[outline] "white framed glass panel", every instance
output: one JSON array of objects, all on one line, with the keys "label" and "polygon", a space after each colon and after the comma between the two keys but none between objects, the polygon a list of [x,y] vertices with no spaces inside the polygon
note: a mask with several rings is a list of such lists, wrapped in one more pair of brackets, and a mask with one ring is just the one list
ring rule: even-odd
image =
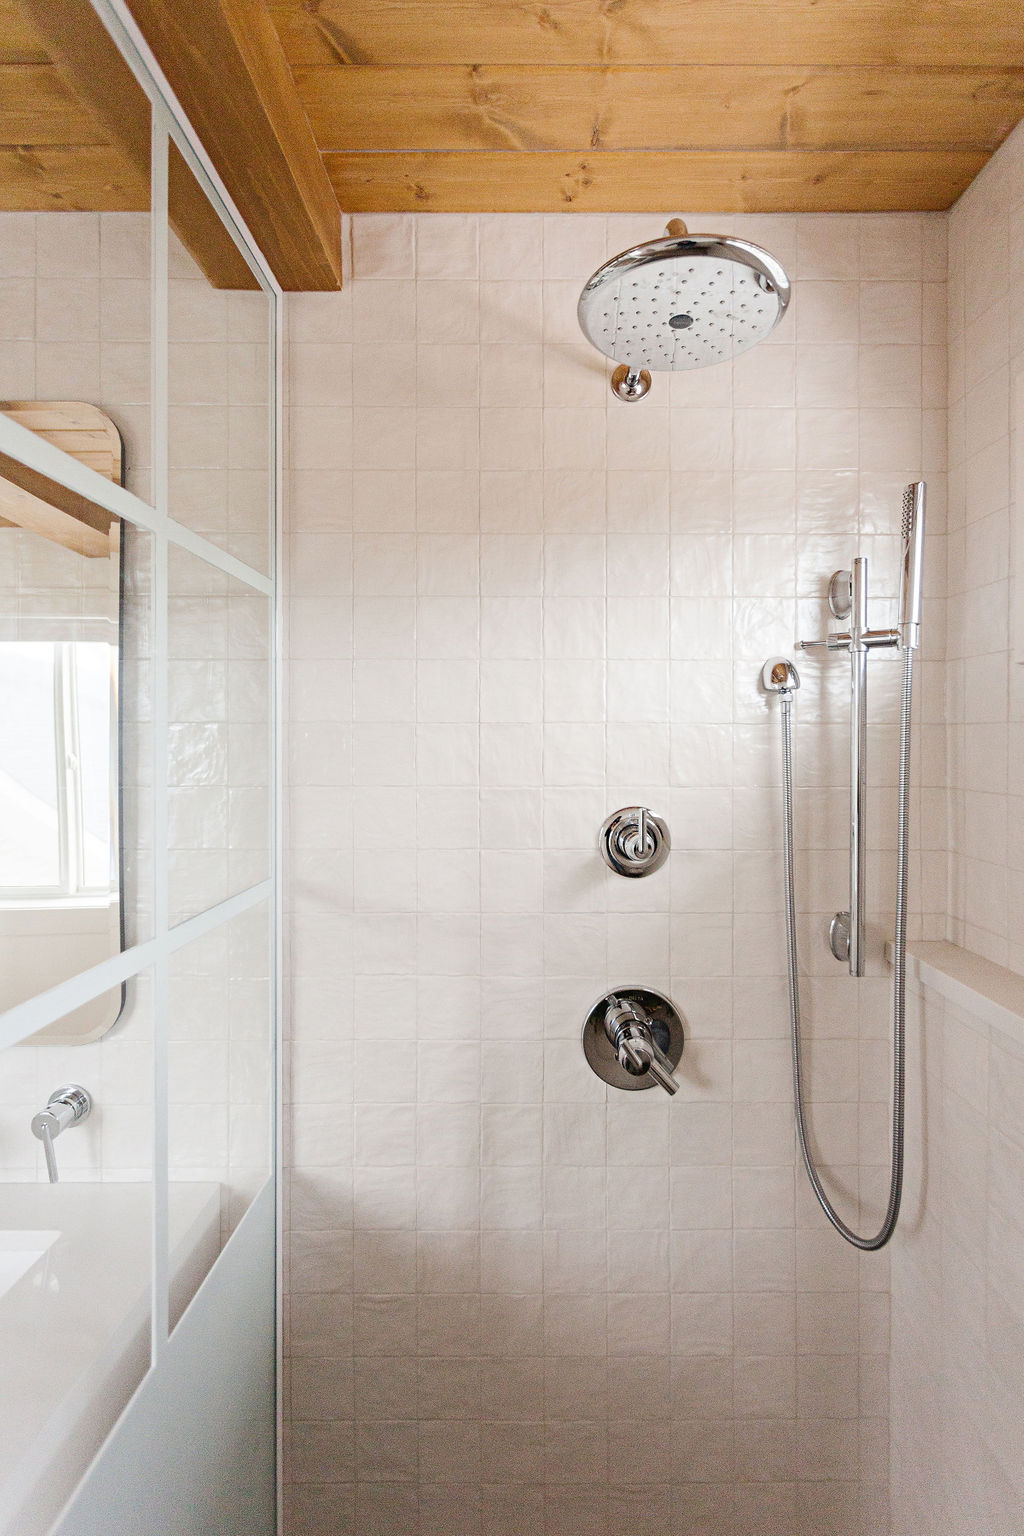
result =
[{"label": "white framed glass panel", "polygon": [[168,644],[169,724],[168,747],[168,908],[172,925],[268,878],[271,860],[271,686],[272,614],[269,597],[173,543],[168,550]]},{"label": "white framed glass panel", "polygon": [[173,212],[175,192],[181,212],[168,231],[168,497],[170,516],[264,575],[270,574],[272,555],[270,532],[274,436],[273,432],[271,328],[274,296],[263,290],[251,267],[218,220],[197,179],[172,143],[170,168]]},{"label": "white framed glass panel", "polygon": [[[171,1218],[183,1188],[205,1189],[218,1212],[217,1241],[204,1244],[205,1263],[190,1270],[191,1286],[171,1287],[169,1310],[171,1328],[270,1174],[273,1166],[272,1110],[274,1089],[272,939],[272,910],[266,899],[177,950],[170,959],[168,1005],[168,1172]],[[173,1280],[173,1240],[169,1245]]]},{"label": "white framed glass panel", "polygon": [[[273,888],[273,651],[279,294],[245,234],[229,231],[228,200],[144,64],[145,50],[119,0],[93,0],[115,52],[90,110],[103,111],[103,88],[128,58],[143,101],[120,173],[97,179],[98,206],[49,186],[56,169],[73,170],[74,155],[49,156],[45,175],[3,190],[0,242],[0,327],[0,446],[6,458],[107,513],[120,538],[120,584],[113,607],[93,613],[104,562],[57,539],[40,556],[0,506],[0,705],[20,708],[34,741],[0,756],[0,862],[7,857],[11,891],[83,902],[98,895],[113,839],[103,846],[104,805],[118,841],[123,896],[117,945],[87,963],[66,936],[48,948],[55,970],[0,1003],[0,1341],[0,1439],[0,1536],[45,1536],[90,1460],[81,1492],[109,1452],[105,1441],[147,1371],[156,1396],[188,1331],[175,1325],[215,1263],[247,1211],[257,1218],[266,1273],[275,1259],[265,1207],[275,1156],[276,901]],[[76,402],[110,417],[121,452],[116,476],[68,453],[47,422],[24,426],[24,403]],[[53,77],[69,95],[66,122],[77,108],[69,10],[54,4]],[[78,1442],[40,1445],[32,1411],[16,1418],[32,1373],[40,1410],[76,1423]],[[259,1382],[262,1425],[272,1416],[272,1341],[266,1329],[248,1383]],[[117,692],[118,747],[100,764],[100,745],[112,739],[113,689],[103,724],[103,645]],[[10,824],[17,795],[46,833],[31,844]],[[217,763],[208,806],[175,792],[209,786],[195,765]],[[59,1093],[86,1092],[89,1113],[64,1117]],[[50,1163],[32,1122],[54,1116]],[[195,1478],[211,1476],[209,1447],[195,1446]],[[217,316],[205,337],[189,329],[197,312]],[[32,1297],[36,1310],[4,1312],[6,1300]],[[107,123],[112,158],[127,125]],[[93,1020],[71,1048],[68,1021]],[[231,1251],[238,1256],[255,1228],[250,1220]],[[30,667],[29,683],[14,675],[15,660]],[[208,311],[198,295],[204,283],[214,294]],[[73,1529],[73,1501],[58,1524]],[[64,1377],[54,1355],[64,1345]]]}]

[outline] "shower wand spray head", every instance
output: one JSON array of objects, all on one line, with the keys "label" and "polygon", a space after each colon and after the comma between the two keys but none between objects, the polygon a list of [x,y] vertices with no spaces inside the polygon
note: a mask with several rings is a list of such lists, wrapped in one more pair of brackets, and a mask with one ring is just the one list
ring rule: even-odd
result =
[{"label": "shower wand spray head", "polygon": [[903,499],[902,540],[902,561],[898,626],[901,649],[917,649],[920,643],[920,634],[925,518],[925,481],[915,481],[906,486]]}]

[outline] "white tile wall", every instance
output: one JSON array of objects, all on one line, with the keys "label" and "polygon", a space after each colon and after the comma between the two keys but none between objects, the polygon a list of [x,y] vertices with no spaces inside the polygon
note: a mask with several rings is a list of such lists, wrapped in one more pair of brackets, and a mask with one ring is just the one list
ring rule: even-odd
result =
[{"label": "white tile wall", "polygon": [[[712,1536],[882,1536],[888,1529],[888,1261],[851,1254],[827,1228],[794,1164],[781,938],[777,721],[754,686],[763,659],[824,626],[824,584],[857,551],[870,554],[880,623],[891,613],[901,486],[923,472],[931,487],[930,646],[922,671],[922,928],[945,927],[943,699],[945,222],[941,216],[691,218],[765,243],[796,279],[792,311],[767,343],[731,367],[661,379],[640,407],[612,400],[604,361],[580,340],[574,310],[580,284],[610,254],[661,229],[657,217],[357,217],[352,227],[355,276],[342,293],[291,299],[290,668],[290,1532],[385,1533]],[[821,919],[843,896],[843,683],[812,661],[799,700],[801,886],[818,1137],[851,1209],[868,1223],[884,1190],[887,990],[879,963],[857,1002],[821,948]],[[679,1098],[616,1095],[588,1073],[578,1039],[584,1013],[604,986],[641,979],[668,990],[689,1020]],[[594,841],[606,813],[640,798],[669,819],[675,852],[659,876],[632,884],[604,871]],[[892,844],[894,669],[880,665],[874,686],[872,809],[878,842]],[[881,928],[890,880],[880,855],[871,866]]]},{"label": "white tile wall", "polygon": [[[893,1529],[897,1536],[965,1536],[979,1530],[1013,1536],[1024,1530],[1019,1403],[1024,1366],[1021,1255],[1024,1250],[1021,1054],[1020,1044],[924,991],[911,1041],[908,1206],[893,1253]],[[1014,434],[1011,412],[1024,355],[1020,277],[1024,271],[1024,132],[1018,128],[952,210],[949,219],[949,423],[950,465],[947,700],[949,749],[949,939],[1017,971],[1024,969],[1021,741],[1021,658],[1011,649],[1012,527],[1021,510],[1011,474]]]},{"label": "white tile wall", "polygon": [[110,412],[125,441],[126,484],[140,496],[148,496],[150,365],[149,324],[149,219],[147,214],[71,213],[1,214],[0,226],[0,399],[85,399]]},{"label": "white tile wall", "polygon": [[1013,488],[1011,408],[1024,366],[1024,304],[1020,280],[1024,262],[1024,134],[1018,129],[950,213],[949,381],[950,385],[950,555],[948,667],[950,738],[950,939],[1016,970],[1024,969],[1024,854],[1018,829],[1024,825],[1024,793],[1019,766],[1024,700],[1021,659],[1010,649],[1011,529],[1019,513],[1020,491]]},{"label": "white tile wall", "polygon": [[911,1048],[920,1068],[911,1075],[908,1108],[908,1175],[906,1215],[894,1247],[892,1372],[893,1394],[892,1488],[894,1536],[971,1536],[978,1530],[1012,1536],[1024,1529],[1024,1499],[1019,1408],[1024,1346],[1024,1318],[1021,1307],[1024,1242],[1024,1138],[1021,1115],[1024,1051],[1017,1041],[924,988],[912,1013]]}]

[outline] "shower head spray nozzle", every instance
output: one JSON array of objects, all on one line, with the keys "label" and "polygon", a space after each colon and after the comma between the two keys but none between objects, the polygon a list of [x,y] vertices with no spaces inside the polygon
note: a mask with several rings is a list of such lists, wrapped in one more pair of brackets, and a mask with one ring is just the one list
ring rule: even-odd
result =
[{"label": "shower head spray nozzle", "polygon": [[919,646],[921,612],[925,519],[925,482],[917,481],[906,485],[903,498],[902,539],[902,562],[898,624],[901,648],[914,650]]},{"label": "shower head spray nozzle", "polygon": [[598,269],[583,288],[577,309],[582,331],[597,349],[620,365],[613,376],[612,389],[618,398],[631,402],[643,398],[650,386],[650,371],[678,371],[704,367],[733,358],[756,344],[778,324],[789,302],[789,282],[781,265],[762,248],[734,237],[706,234],[690,234],[681,219],[671,220],[665,237],[626,250]]}]

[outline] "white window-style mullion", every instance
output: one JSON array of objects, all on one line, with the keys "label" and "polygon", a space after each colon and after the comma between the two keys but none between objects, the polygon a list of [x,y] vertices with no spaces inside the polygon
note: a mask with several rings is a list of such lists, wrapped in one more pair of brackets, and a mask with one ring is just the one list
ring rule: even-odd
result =
[{"label": "white window-style mullion", "polygon": [[159,953],[172,953],[274,896],[274,881],[266,879],[178,924],[159,939],[155,937],[133,946],[5,1011],[0,1017],[0,1049],[26,1041],[37,1032],[153,965]]},{"label": "white window-style mullion", "polygon": [[168,1132],[168,733],[168,561],[167,557],[168,475],[169,328],[168,309],[168,199],[169,117],[161,103],[152,103],[151,192],[152,201],[151,240],[152,497],[157,519],[152,541],[152,711],[151,720],[154,937],[157,947],[153,976],[153,1160],[152,1307],[152,1364],[158,1366],[168,1338],[169,1211]]},{"label": "white window-style mullion", "polygon": [[273,579],[263,574],[172,518],[167,518],[166,533],[169,542],[181,547],[235,579],[252,587],[267,596],[272,596],[274,589]]},{"label": "white window-style mullion", "polygon": [[[132,492],[99,474],[11,418],[0,413],[0,451],[79,494],[122,519],[155,535],[161,534],[227,574],[267,595],[273,592],[272,579],[170,517],[165,500],[163,506],[147,503]],[[154,481],[161,473],[156,457],[159,447],[154,434]],[[153,411],[154,431],[160,416],[154,401]],[[166,451],[166,420],[164,416],[164,447]],[[153,370],[155,375],[158,360],[153,356]]]},{"label": "white window-style mullion", "polygon": [[62,882],[66,894],[70,896],[80,895],[85,889],[84,815],[83,809],[81,747],[79,730],[78,683],[75,661],[75,646],[73,642],[61,642],[56,649],[56,668],[60,691],[61,739],[58,746],[58,771],[61,778],[60,797],[63,822],[62,839],[62,858],[66,863],[66,871]]},{"label": "white window-style mullion", "polygon": [[58,883],[60,896],[68,896],[73,889],[72,876],[71,831],[73,814],[70,802],[67,680],[65,666],[65,646],[55,641],[52,645],[52,665],[55,801],[58,853]]},{"label": "white window-style mullion", "polygon": [[[283,1122],[284,1091],[281,1028],[284,1017],[283,902],[283,868],[284,824],[280,790],[284,782],[282,721],[284,716],[283,663],[285,653],[281,597],[283,564],[283,518],[275,514],[284,504],[284,435],[282,402],[284,398],[285,310],[282,294],[274,292],[270,318],[274,419],[270,509],[273,588],[272,601],[271,715],[272,793],[271,797],[273,910],[272,915],[273,1017],[271,1021],[274,1086],[271,1107],[271,1147],[275,1172],[283,1166],[284,1143]],[[284,1428],[283,1384],[285,1379],[283,1298],[285,1293],[284,1261],[285,1245],[283,1177],[277,1181],[275,1208],[275,1431],[278,1468],[283,1464]],[[285,1530],[284,1481],[278,1474],[276,1490],[278,1531]]]}]

